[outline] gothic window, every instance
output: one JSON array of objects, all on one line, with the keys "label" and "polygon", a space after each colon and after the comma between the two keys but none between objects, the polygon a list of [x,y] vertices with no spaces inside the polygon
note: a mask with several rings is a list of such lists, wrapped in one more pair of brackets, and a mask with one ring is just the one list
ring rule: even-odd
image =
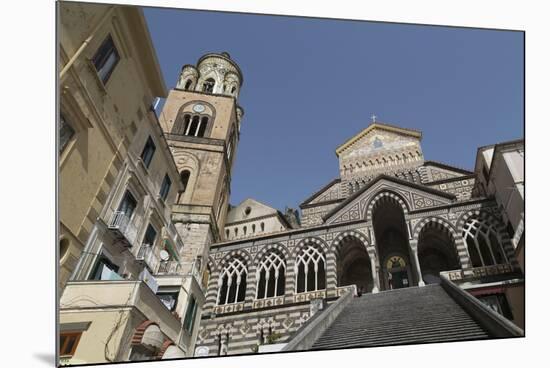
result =
[{"label": "gothic window", "polygon": [[229,233],[230,235],[229,229],[226,229],[226,237],[228,240],[229,237]]},{"label": "gothic window", "polygon": [[215,80],[212,78],[210,78],[206,80],[205,81],[203,84],[203,91],[207,93],[213,93],[214,88],[215,84]]},{"label": "gothic window", "polygon": [[187,188],[190,177],[190,171],[188,170],[183,170],[180,174],[181,181],[183,186],[183,191],[181,192],[185,192]]},{"label": "gothic window", "polygon": [[238,235],[238,229],[236,226],[234,229],[235,237],[239,236]]},{"label": "gothic window", "polygon": [[246,292],[247,270],[243,261],[239,258],[235,258],[225,266],[220,276],[218,298],[218,305],[222,305],[244,301]]},{"label": "gothic window", "polygon": [[473,267],[477,267],[491,265],[506,263],[508,262],[501,243],[498,238],[497,233],[493,226],[481,221],[476,218],[470,218],[464,226],[462,233],[463,238],[467,245],[468,251]]},{"label": "gothic window", "polygon": [[320,249],[313,245],[309,245],[301,251],[296,260],[297,275],[296,286],[296,293],[319,290],[325,289],[326,285],[325,265],[325,259],[324,255]]},{"label": "gothic window", "polygon": [[191,86],[192,82],[191,80],[187,80],[187,81],[184,88],[185,90],[189,90]]},{"label": "gothic window", "polygon": [[254,224],[252,224],[252,233],[255,233],[256,229],[256,225]]},{"label": "gothic window", "polygon": [[234,94],[236,91],[236,87],[234,87],[236,86],[232,87],[231,92],[231,94]]},{"label": "gothic window", "polygon": [[276,296],[280,296],[285,294],[285,275],[286,267],[284,258],[278,251],[272,251],[264,258],[259,267],[257,275],[258,280],[257,287],[257,293],[256,298],[259,299],[268,298]]},{"label": "gothic window", "polygon": [[245,235],[246,237],[247,231],[247,226],[244,226],[243,229],[243,235]]},{"label": "gothic window", "polygon": [[260,227],[261,227],[261,231],[263,232],[265,228],[265,226],[263,222],[261,222]]}]

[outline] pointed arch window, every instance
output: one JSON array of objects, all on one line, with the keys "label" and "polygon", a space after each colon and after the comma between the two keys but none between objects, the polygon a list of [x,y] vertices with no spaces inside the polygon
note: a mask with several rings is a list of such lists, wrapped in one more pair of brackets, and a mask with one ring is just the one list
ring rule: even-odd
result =
[{"label": "pointed arch window", "polygon": [[325,257],[321,250],[317,246],[309,245],[301,251],[297,257],[296,262],[297,275],[296,284],[296,293],[306,292],[325,289],[326,285],[326,275],[325,266],[326,262]]},{"label": "pointed arch window", "polygon": [[205,80],[203,84],[203,91],[207,93],[213,93],[215,84],[215,80],[213,78],[209,78]]},{"label": "pointed arch window", "polygon": [[240,258],[233,258],[224,268],[220,276],[218,284],[219,288],[218,293],[217,304],[220,305],[235,303],[244,301],[246,293],[247,273],[247,269],[245,264]]},{"label": "pointed arch window", "polygon": [[184,88],[185,90],[189,90],[191,87],[192,82],[191,80],[187,80],[187,81]]},{"label": "pointed arch window", "polygon": [[279,252],[274,250],[267,255],[262,261],[257,272],[257,291],[256,298],[261,299],[284,295],[285,293],[285,278],[286,266],[284,258]]},{"label": "pointed arch window", "polygon": [[463,227],[462,235],[467,247],[473,267],[478,267],[499,264],[508,263],[508,260],[506,256],[502,245],[495,229],[493,226],[477,218],[470,218]]}]

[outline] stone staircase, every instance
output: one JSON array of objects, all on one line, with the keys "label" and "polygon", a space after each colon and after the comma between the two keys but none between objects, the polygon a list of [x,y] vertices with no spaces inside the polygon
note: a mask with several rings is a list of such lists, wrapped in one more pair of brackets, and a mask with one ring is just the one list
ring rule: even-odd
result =
[{"label": "stone staircase", "polygon": [[413,287],[381,292],[376,294],[366,294],[358,298],[354,298],[344,308],[335,320],[313,344],[312,350],[334,349],[348,347],[360,347],[455,341],[473,340],[489,338],[491,336],[454,301],[440,285],[434,284],[423,287]]}]

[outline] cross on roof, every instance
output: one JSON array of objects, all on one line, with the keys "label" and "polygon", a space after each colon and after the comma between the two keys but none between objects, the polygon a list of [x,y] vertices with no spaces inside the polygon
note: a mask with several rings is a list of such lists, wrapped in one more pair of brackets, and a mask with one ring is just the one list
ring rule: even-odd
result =
[{"label": "cross on roof", "polygon": [[377,119],[376,115],[373,114],[371,117],[373,123],[376,122],[376,117]]}]

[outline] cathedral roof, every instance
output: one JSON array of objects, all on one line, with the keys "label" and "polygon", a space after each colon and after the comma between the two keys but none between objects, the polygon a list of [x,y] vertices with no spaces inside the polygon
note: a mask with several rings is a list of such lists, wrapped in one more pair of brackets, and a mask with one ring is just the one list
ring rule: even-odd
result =
[{"label": "cathedral roof", "polygon": [[408,181],[384,174],[381,174],[375,179],[370,182],[365,186],[334,208],[325,215],[323,217],[324,222],[347,205],[372,187],[376,183],[383,179],[403,185],[409,187],[415,188],[438,196],[447,198],[451,200],[457,199],[455,198],[457,197],[453,194],[435,189],[424,185],[413,183]]},{"label": "cathedral roof", "polygon": [[396,126],[384,123],[378,122],[374,122],[357,134],[335,149],[336,155],[338,156],[349,147],[372,131],[375,130],[383,130],[396,133],[403,135],[412,137],[416,138],[420,140],[422,138],[422,134],[420,131]]},{"label": "cathedral roof", "polygon": [[300,208],[305,205],[306,205],[312,201],[318,196],[320,195],[328,189],[335,184],[340,182],[341,180],[340,178],[336,178],[310,196],[302,202],[299,206]]}]

